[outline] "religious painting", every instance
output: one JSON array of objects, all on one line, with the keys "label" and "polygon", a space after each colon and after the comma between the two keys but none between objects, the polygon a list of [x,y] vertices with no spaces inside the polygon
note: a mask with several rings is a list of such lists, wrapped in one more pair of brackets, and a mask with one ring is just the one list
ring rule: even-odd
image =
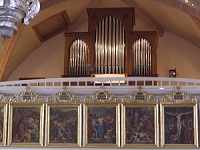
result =
[{"label": "religious painting", "polygon": [[122,107],[121,111],[122,117],[122,128],[121,132],[122,138],[121,143],[122,147],[129,147],[127,148],[136,147],[142,147],[144,148],[157,147],[159,146],[158,135],[159,128],[158,123],[158,102],[157,98],[150,94],[146,92],[141,90],[139,87],[139,91],[134,92],[130,94],[127,94],[122,100]]},{"label": "religious painting", "polygon": [[120,145],[120,132],[119,134],[120,126],[119,122],[120,118],[120,110],[119,99],[114,95],[106,91],[101,86],[101,90],[94,93],[86,97],[84,101],[84,113],[83,117],[84,121],[83,134],[83,146],[86,147],[119,147]]},{"label": "religious painting", "polygon": [[163,97],[161,103],[161,110],[160,108],[161,114],[161,146],[164,147],[193,147],[197,147],[198,145],[198,127],[197,106],[196,99],[188,94],[184,92],[181,92],[179,88],[178,90],[168,95]]},{"label": "religious painting", "polygon": [[13,114],[12,131],[12,142],[17,143],[25,142],[30,143],[30,142],[37,143],[39,142],[40,120],[40,107],[14,107],[13,110]]},{"label": "religious painting", "polygon": [[88,143],[102,143],[102,142],[106,143],[110,143],[115,144],[116,142],[116,116],[116,108],[114,107],[104,107],[106,108],[98,107],[89,107],[88,110],[88,118],[87,122],[88,126]]},{"label": "religious painting", "polygon": [[67,92],[65,88],[64,91],[54,94],[50,97],[47,99],[46,110],[46,134],[45,146],[54,147],[80,147],[81,145],[81,137],[82,133],[81,122],[81,102],[82,102],[81,98],[70,92]]},{"label": "religious painting", "polygon": [[8,101],[6,97],[2,94],[0,94],[0,146],[4,146],[6,145],[7,131],[7,109]]},{"label": "religious painting", "polygon": [[9,127],[8,134],[9,138],[8,145],[17,146],[27,146],[32,147],[39,146],[43,146],[43,139],[44,111],[43,98],[40,96],[32,92],[29,92],[29,90],[25,91],[27,92],[22,92],[12,97],[11,97],[9,105],[9,124],[8,129]]}]

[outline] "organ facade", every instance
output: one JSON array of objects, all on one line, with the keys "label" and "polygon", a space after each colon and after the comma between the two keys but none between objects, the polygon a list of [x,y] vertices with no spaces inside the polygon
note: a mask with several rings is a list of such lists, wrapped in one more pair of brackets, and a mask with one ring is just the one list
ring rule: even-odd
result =
[{"label": "organ facade", "polygon": [[158,36],[157,31],[134,31],[135,17],[134,8],[87,8],[88,18],[88,32],[66,32],[65,35],[66,42],[64,69],[64,76],[76,76],[81,77],[86,76],[90,76],[93,74],[125,74],[128,76],[157,76],[157,52]]}]

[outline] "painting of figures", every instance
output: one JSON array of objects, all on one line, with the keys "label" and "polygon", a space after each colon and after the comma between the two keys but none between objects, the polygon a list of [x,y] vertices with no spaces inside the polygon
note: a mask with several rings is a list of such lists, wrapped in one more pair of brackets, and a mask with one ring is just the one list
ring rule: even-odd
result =
[{"label": "painting of figures", "polygon": [[78,115],[78,108],[69,107],[61,108],[55,107],[51,107],[50,110],[50,131],[49,135],[50,135],[49,139],[50,143],[77,143],[77,139]]},{"label": "painting of figures", "polygon": [[13,113],[12,130],[12,142],[19,143],[39,143],[40,129],[40,108],[38,107],[14,107],[13,109]]},{"label": "painting of figures", "polygon": [[87,118],[88,143],[106,143],[115,144],[116,142],[116,108],[114,107],[88,107],[88,120]]},{"label": "painting of figures", "polygon": [[127,107],[126,110],[126,118],[125,122],[126,126],[125,125],[126,131],[126,143],[129,144],[153,144],[155,143],[155,139],[154,120],[154,108],[152,107]]},{"label": "painting of figures", "polygon": [[165,144],[194,144],[194,128],[193,111],[193,107],[166,107],[164,108],[165,124],[164,122],[165,130]]}]

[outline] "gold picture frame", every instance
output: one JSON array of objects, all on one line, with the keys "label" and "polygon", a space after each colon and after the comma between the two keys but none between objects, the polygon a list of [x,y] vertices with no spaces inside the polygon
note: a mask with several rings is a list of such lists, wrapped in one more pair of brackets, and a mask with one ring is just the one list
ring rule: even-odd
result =
[{"label": "gold picture frame", "polygon": [[197,99],[184,92],[180,91],[180,87],[178,86],[176,91],[173,92],[162,97],[160,105],[161,131],[161,147],[174,148],[187,148],[198,147],[198,121],[197,104]]},{"label": "gold picture frame", "polygon": [[112,94],[107,91],[104,90],[102,86],[101,87],[100,91],[98,91],[86,97],[84,101],[83,107],[84,111],[83,118],[84,123],[83,124],[83,146],[86,147],[95,147],[99,148],[106,147],[120,147],[120,103],[119,98]]},{"label": "gold picture frame", "polygon": [[10,98],[9,105],[8,136],[8,145],[10,146],[31,147],[39,147],[44,145],[43,141],[44,135],[43,131],[44,125],[44,98],[42,97],[38,94],[29,91],[29,87],[27,87],[25,91],[17,94]]},{"label": "gold picture frame", "polygon": [[0,146],[6,146],[7,138],[7,119],[8,111],[7,113],[8,109],[8,102],[7,97],[6,97],[2,94],[0,94]]},{"label": "gold picture frame", "polygon": [[81,147],[82,133],[82,99],[70,92],[66,91],[66,87],[64,87],[62,92],[57,92],[56,94],[52,94],[47,100],[46,107],[46,114],[45,141],[45,146],[50,147]]},{"label": "gold picture frame", "polygon": [[122,99],[121,110],[121,118],[122,122],[121,131],[121,145],[122,147],[131,148],[152,148],[159,147],[159,135],[158,114],[158,99],[154,96],[146,92],[141,90],[141,87],[139,87],[139,90],[130,94],[128,94]]}]

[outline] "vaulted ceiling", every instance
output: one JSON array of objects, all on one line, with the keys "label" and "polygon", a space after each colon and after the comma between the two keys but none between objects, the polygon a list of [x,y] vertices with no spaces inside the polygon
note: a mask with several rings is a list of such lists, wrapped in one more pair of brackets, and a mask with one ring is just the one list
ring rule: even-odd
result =
[{"label": "vaulted ceiling", "polygon": [[42,45],[42,43],[46,41],[57,34],[67,31],[73,32],[81,23],[87,20],[86,8],[99,8],[122,7],[135,7],[136,18],[142,20],[148,24],[153,28],[151,29],[157,30],[160,36],[162,37],[165,31],[173,33],[181,37],[186,39],[196,46],[200,49],[200,2],[197,0],[40,0],[41,5],[41,9],[38,15],[34,19],[30,21],[30,25],[26,26],[19,24],[19,30],[17,34],[5,42],[0,44],[0,77],[1,81],[7,80],[10,75],[23,61],[27,57],[36,49]]}]

